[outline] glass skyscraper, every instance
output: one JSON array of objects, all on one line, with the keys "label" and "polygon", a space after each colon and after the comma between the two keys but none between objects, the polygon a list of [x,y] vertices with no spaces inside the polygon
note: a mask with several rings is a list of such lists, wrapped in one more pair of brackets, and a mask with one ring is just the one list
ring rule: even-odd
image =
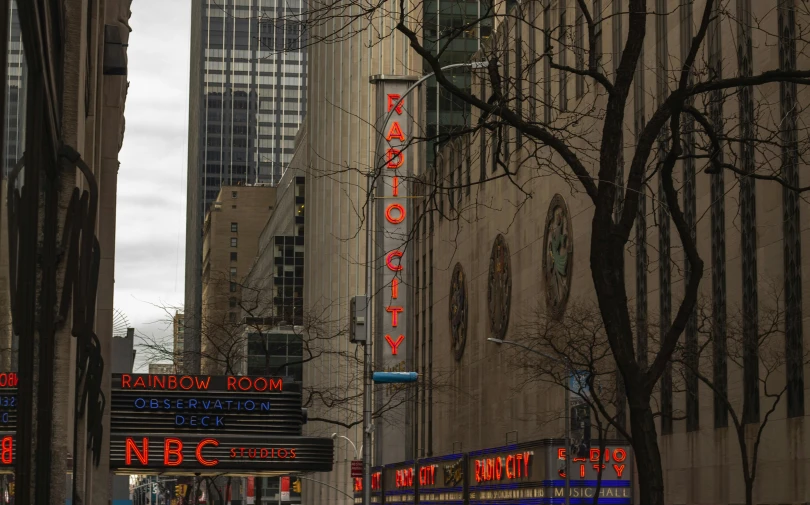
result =
[{"label": "glass skyscraper", "polygon": [[[480,47],[480,41],[490,38],[493,28],[493,9],[487,0],[425,0],[424,7],[425,46],[431,50],[434,55],[449,42],[449,46],[442,53],[440,61],[443,66],[469,62]],[[429,78],[426,87],[427,136],[437,140],[426,144],[426,159],[429,165],[433,164],[435,150],[445,140],[455,132],[469,124],[470,112],[469,105],[454,96],[448,91],[438,86],[435,78]],[[456,86],[468,92],[471,88],[471,73],[469,68],[448,69],[446,73]],[[478,19],[481,21],[450,41],[451,34]],[[433,72],[428,63],[424,62],[424,73]]]},{"label": "glass skyscraper", "polygon": [[5,100],[5,126],[4,131],[5,137],[3,159],[3,175],[5,178],[24,153],[25,125],[25,99],[27,83],[27,67],[24,53],[19,19],[17,13],[17,1],[13,0],[9,5],[10,12],[9,19],[9,39],[7,43],[7,84]]},{"label": "glass skyscraper", "polygon": [[221,186],[260,183],[277,184],[292,157],[295,137],[306,112],[306,48],[303,25],[300,21],[303,8],[302,0],[194,0],[192,4],[187,217],[185,311],[187,330],[186,351],[191,359],[190,366],[195,367],[194,353],[198,353],[201,297],[201,250],[202,227],[207,209],[216,198]]}]

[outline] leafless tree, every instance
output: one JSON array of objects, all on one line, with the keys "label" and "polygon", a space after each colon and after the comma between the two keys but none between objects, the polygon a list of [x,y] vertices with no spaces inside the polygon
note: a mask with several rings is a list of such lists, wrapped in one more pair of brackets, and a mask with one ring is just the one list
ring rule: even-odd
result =
[{"label": "leafless tree", "polygon": [[[760,396],[765,403],[762,407],[764,414],[758,424],[745,423],[743,415],[743,401],[739,394],[733,394],[725,383],[715,378],[712,371],[716,370],[713,344],[713,321],[710,300],[700,299],[697,308],[698,345],[694,348],[680,343],[673,354],[673,362],[678,365],[679,376],[681,384],[689,384],[691,378],[695,378],[710,390],[717,405],[721,406],[724,414],[730,416],[739,446],[745,493],[746,505],[754,504],[754,491],[760,446],[768,426],[789,388],[784,378],[784,371],[788,363],[785,345],[785,309],[781,293],[774,289],[774,295],[766,298],[770,301],[758,310],[758,332],[754,343],[755,353],[759,358],[760,373],[758,377]],[[728,321],[726,339],[725,360],[728,367],[738,374],[744,367],[744,356],[752,350],[745,348],[751,344],[745,337],[744,327],[749,316],[739,307]],[[803,367],[810,363],[810,350],[804,350],[799,359]],[[685,388],[686,394],[697,395],[697,391]]]},{"label": "leafless tree", "polygon": [[[449,220],[474,220],[489,200],[445,208],[444,201],[455,192],[505,179],[520,189],[524,200],[513,203],[516,214],[533,194],[532,181],[555,176],[593,205],[590,239],[590,271],[609,350],[604,359],[614,361],[630,416],[627,434],[637,458],[641,503],[663,505],[664,485],[654,407],[656,388],[662,377],[670,381],[673,352],[695,312],[705,265],[696,244],[696,211],[681,203],[698,171],[733,179],[742,193],[750,192],[757,181],[781,185],[792,206],[808,188],[799,186],[798,167],[807,156],[808,138],[805,123],[796,119],[804,114],[810,70],[796,67],[796,54],[806,55],[808,23],[795,21],[809,16],[807,2],[770,2],[766,18],[754,17],[729,0],[669,1],[550,0],[519,2],[508,10],[503,2],[482,3],[474,15],[463,9],[463,2],[446,2],[457,23],[429,28],[424,13],[433,7],[420,1],[313,0],[302,15],[293,16],[307,37],[300,43],[308,45],[338,43],[352,38],[367,46],[383,44],[388,38],[404,39],[438,83],[443,95],[469,110],[468,126],[407,139],[411,148],[462,139],[468,147],[483,139],[485,148],[468,150],[470,157],[491,156],[493,171],[483,169],[476,179],[465,180],[434,170],[420,178],[427,216],[439,215]],[[655,350],[639,353],[627,286],[625,264],[627,250],[635,244],[646,248],[647,227],[669,230],[672,223],[687,267],[679,273],[684,288]],[[473,71],[472,86],[461,85],[443,68],[460,41],[485,31],[493,30],[473,59],[488,62],[487,68]],[[775,45],[786,58],[754,73],[749,63],[753,37]],[[684,19],[680,51],[666,49],[654,58],[644,57],[644,49],[668,38],[669,18]],[[723,29],[742,36],[736,61],[724,59],[719,35]],[[613,50],[602,46],[605,35],[621,20],[627,32],[612,38]],[[344,167],[341,160],[329,160],[335,172],[382,167]],[[786,111],[768,97],[778,95],[777,89],[791,101]],[[642,79],[645,74],[655,75],[655,84],[647,87]],[[649,95],[645,105],[638,114],[640,97]],[[647,33],[650,25],[663,33]],[[280,20],[266,13],[261,19]]]}]

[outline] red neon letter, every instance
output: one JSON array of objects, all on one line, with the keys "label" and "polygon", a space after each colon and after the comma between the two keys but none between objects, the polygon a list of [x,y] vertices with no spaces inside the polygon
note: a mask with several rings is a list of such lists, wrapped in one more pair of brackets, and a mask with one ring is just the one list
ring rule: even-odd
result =
[{"label": "red neon letter", "polygon": [[613,453],[613,457],[616,462],[623,462],[626,458],[626,451],[621,448],[617,448],[619,449],[615,449]]},{"label": "red neon letter", "polygon": [[397,340],[398,341],[394,342],[390,335],[385,335],[385,339],[389,344],[392,350],[392,355],[397,355],[398,353],[398,348],[400,344],[404,341],[404,335],[400,335]]},{"label": "red neon letter", "polygon": [[403,307],[389,306],[391,307],[386,307],[386,311],[392,314],[392,326],[397,328],[398,324],[398,313],[403,312]]},{"label": "red neon letter", "polygon": [[392,196],[398,196],[398,190],[399,182],[398,177],[393,177],[392,184]]},{"label": "red neon letter", "polygon": [[386,258],[386,264],[389,270],[396,272],[396,271],[400,271],[404,268],[399,264],[395,266],[393,265],[392,261],[394,257],[402,259],[401,258],[404,254],[400,251],[396,250],[389,253]]},{"label": "red neon letter", "polygon": [[[398,94],[388,94],[388,112],[390,112],[394,106],[402,97]],[[402,114],[402,109],[404,100],[397,105],[396,106],[396,110],[397,114]]]},{"label": "red neon letter", "polygon": [[283,380],[284,379],[280,378],[275,380],[271,379],[269,381],[269,390],[273,390],[282,391],[283,387]]},{"label": "red neon letter", "polygon": [[[164,466],[177,466],[181,464],[183,460],[182,450],[183,446],[182,441],[176,438],[166,438],[164,445]],[[170,461],[170,455],[178,456],[175,461]],[[174,445],[174,447],[170,446]]]},{"label": "red neon letter", "polygon": [[397,279],[393,279],[392,282],[392,299],[397,299],[398,297],[398,285],[399,281]]},{"label": "red neon letter", "polygon": [[230,375],[227,379],[227,390],[236,390],[236,378]]},{"label": "red neon letter", "polygon": [[513,455],[508,455],[506,458],[506,474],[508,479],[512,479],[515,478],[514,468],[515,464],[515,459]]},{"label": "red neon letter", "polygon": [[121,378],[121,387],[124,388],[131,388],[131,376],[128,374],[124,374]]},{"label": "red neon letter", "polygon": [[396,169],[402,166],[405,160],[403,155],[400,150],[391,148],[387,152],[387,167],[391,169]]},{"label": "red neon letter", "polygon": [[125,460],[127,465],[131,465],[132,461],[132,451],[143,466],[148,464],[148,438],[144,437],[142,440],[142,445],[143,449],[141,453],[134,441],[130,436],[126,438]]},{"label": "red neon letter", "polygon": [[[399,204],[395,203],[389,205],[386,209],[385,213],[387,221],[393,224],[399,224],[403,222],[405,218],[406,214],[404,207]],[[391,211],[395,210],[399,213],[398,217],[394,218]]]},{"label": "red neon letter", "polygon": [[220,444],[216,439],[212,439],[203,439],[198,445],[195,452],[197,460],[203,465],[208,467],[215,466],[219,463],[219,459],[207,460],[202,456],[202,448],[206,445],[212,445],[216,447]]},{"label": "red neon letter", "polygon": [[387,141],[391,141],[392,139],[396,138],[403,142],[405,141],[405,137],[400,127],[399,123],[396,120],[392,125],[387,137],[386,138]]},{"label": "red neon letter", "polygon": [[[13,436],[7,436],[2,439],[2,443],[0,447],[2,450],[0,453],[0,460],[4,464],[10,465],[13,460]],[[129,456],[129,453],[126,454]],[[129,463],[129,461],[126,462]]]},{"label": "red neon letter", "polygon": [[617,477],[620,478],[622,477],[622,474],[625,468],[625,465],[620,465],[614,464],[613,467],[617,474]]}]

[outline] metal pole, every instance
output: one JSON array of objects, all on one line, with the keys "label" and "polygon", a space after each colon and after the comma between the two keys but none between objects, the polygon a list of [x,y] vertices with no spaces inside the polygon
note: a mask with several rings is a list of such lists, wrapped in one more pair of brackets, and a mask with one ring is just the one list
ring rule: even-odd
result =
[{"label": "metal pole", "polygon": [[570,505],[570,461],[572,457],[571,450],[571,428],[570,409],[571,403],[569,387],[565,387],[565,409],[566,413],[565,432],[565,438],[566,448],[565,452],[566,456],[565,461],[565,505]]},{"label": "metal pole", "polygon": [[[366,335],[366,341],[363,345],[364,349],[364,362],[363,366],[364,386],[363,399],[364,403],[363,422],[363,442],[362,446],[363,468],[362,488],[363,492],[363,505],[370,505],[371,467],[371,446],[372,382],[371,351],[372,332],[367,330]],[[367,263],[366,270],[366,312],[367,328],[371,327],[372,314],[370,308],[373,266],[372,227],[372,213],[374,205],[374,197],[372,192],[374,188],[374,171],[368,173],[367,183],[368,209],[366,221],[366,245],[367,252],[366,259]]]}]

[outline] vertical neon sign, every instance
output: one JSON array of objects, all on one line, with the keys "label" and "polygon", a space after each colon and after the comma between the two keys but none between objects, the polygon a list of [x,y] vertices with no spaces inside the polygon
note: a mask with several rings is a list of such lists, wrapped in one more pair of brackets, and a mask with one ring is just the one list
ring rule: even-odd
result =
[{"label": "vertical neon sign", "polygon": [[[376,155],[377,165],[375,222],[376,226],[376,277],[372,300],[375,312],[375,371],[409,371],[412,308],[411,304],[412,246],[409,242],[412,220],[410,193],[417,149],[409,146],[414,128],[414,114],[417,95],[404,95],[414,80],[406,77],[385,77],[372,80],[377,82],[377,125],[378,139]],[[386,413],[385,421],[375,423],[377,427],[376,447],[378,461],[385,463],[406,460],[409,441],[402,435],[411,431],[402,427],[410,423],[408,408],[403,404]],[[406,394],[398,384],[376,389],[375,398],[378,406],[402,403]]]}]

